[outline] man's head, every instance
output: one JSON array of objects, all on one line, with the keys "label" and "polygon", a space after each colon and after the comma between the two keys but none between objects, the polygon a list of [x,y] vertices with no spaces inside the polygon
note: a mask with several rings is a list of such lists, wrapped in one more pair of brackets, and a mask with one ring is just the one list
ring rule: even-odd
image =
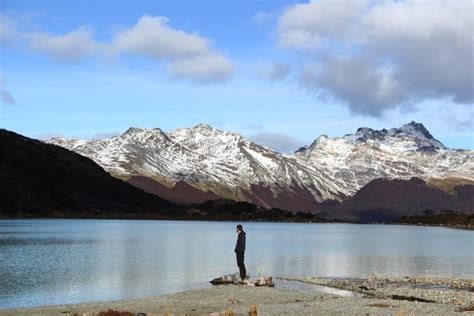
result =
[{"label": "man's head", "polygon": [[236,226],[236,229],[237,233],[241,233],[239,232],[243,231],[243,226],[239,224],[239,225]]}]

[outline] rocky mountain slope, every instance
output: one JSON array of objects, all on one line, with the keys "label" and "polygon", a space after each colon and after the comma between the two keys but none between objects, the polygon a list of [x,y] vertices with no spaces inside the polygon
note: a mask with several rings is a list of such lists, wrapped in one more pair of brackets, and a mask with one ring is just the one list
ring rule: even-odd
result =
[{"label": "rocky mountain slope", "polygon": [[309,146],[301,148],[293,154],[282,154],[252,142],[238,134],[220,130],[203,124],[190,128],[182,128],[166,133],[159,129],[149,129],[131,128],[121,135],[101,140],[86,140],[54,138],[48,142],[67,148],[92,159],[113,175],[147,191],[161,195],[180,203],[197,203],[220,197],[255,203],[262,206],[292,210],[313,211],[322,209],[322,205],[343,200],[353,195],[372,180],[380,178],[407,179],[415,176],[435,185],[450,180],[453,184],[474,183],[474,151],[448,149],[433,137],[421,124],[412,122],[399,128],[379,131],[360,127],[355,134],[332,138],[322,135]]},{"label": "rocky mountain slope", "polygon": [[65,217],[88,218],[166,218],[180,214],[180,208],[173,204],[155,195],[147,193],[131,185],[113,177],[90,159],[58,146],[31,139],[6,130],[0,129],[0,181],[3,185],[0,191],[0,217]]},{"label": "rocky mountain slope", "polygon": [[440,212],[452,210],[465,214],[474,214],[474,185],[458,185],[449,193],[439,189],[428,186],[425,181],[418,178],[412,178],[408,180],[394,179],[377,179],[372,181],[361,189],[355,195],[348,198],[339,204],[328,207],[319,215],[327,219],[335,219],[340,221],[365,223],[376,222],[396,222],[402,217],[412,216],[426,213],[439,214]]}]

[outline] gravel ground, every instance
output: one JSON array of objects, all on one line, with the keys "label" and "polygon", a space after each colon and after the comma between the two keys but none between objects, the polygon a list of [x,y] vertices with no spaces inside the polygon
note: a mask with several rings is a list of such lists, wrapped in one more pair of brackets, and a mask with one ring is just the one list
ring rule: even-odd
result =
[{"label": "gravel ground", "polygon": [[[456,301],[432,303],[404,301],[385,298],[379,298],[375,295],[367,295],[363,297],[342,297],[330,294],[281,288],[251,287],[232,285],[211,287],[210,289],[186,291],[163,296],[112,302],[88,303],[73,305],[63,305],[11,310],[0,310],[0,315],[71,315],[75,313],[79,315],[89,315],[110,309],[125,311],[136,313],[142,312],[148,315],[162,315],[166,312],[171,312],[175,315],[208,315],[212,313],[221,313],[232,309],[235,315],[247,315],[252,304],[257,304],[258,315],[321,315],[325,314],[338,315],[421,315],[429,314],[434,315],[454,315],[471,314],[467,312],[460,313],[462,306],[466,307],[473,303],[473,292],[466,290],[450,290],[448,285],[446,291],[468,292],[470,301],[460,304]],[[325,279],[326,285],[332,285],[331,280],[337,282],[343,279],[301,278],[305,282],[318,282]],[[366,279],[352,279],[361,280],[374,284],[385,278],[371,278]],[[350,289],[347,285],[344,289]]]},{"label": "gravel ground", "polygon": [[368,297],[379,298],[393,298],[394,295],[398,296],[409,297],[441,303],[452,304],[465,308],[474,305],[474,280],[448,278],[408,277],[392,277],[376,276],[372,275],[367,278],[333,278],[311,277],[302,277],[284,278],[287,280],[295,280],[308,283],[332,287],[362,293]]}]

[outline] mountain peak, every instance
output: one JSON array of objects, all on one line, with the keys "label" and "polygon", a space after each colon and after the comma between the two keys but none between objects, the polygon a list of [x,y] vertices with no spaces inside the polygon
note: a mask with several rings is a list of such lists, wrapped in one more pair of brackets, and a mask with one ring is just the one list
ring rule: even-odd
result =
[{"label": "mountain peak", "polygon": [[[317,139],[313,141],[313,142],[310,146],[310,148],[316,148],[317,146],[321,146],[327,143],[327,142],[329,138],[327,135],[323,134],[321,134]],[[301,151],[302,148],[298,149]]]},{"label": "mountain peak", "polygon": [[188,133],[199,135],[207,137],[221,137],[228,138],[226,137],[237,138],[242,139],[243,138],[240,134],[233,132],[228,131],[219,129],[212,126],[208,124],[202,123],[198,124],[193,127],[189,128],[178,129],[173,132],[180,131],[184,131]]},{"label": "mountain peak", "polygon": [[165,133],[159,128],[151,128],[153,129],[146,128],[130,127],[123,133],[121,134],[123,135],[127,135],[139,133],[145,132],[158,133],[160,134]]},{"label": "mountain peak", "polygon": [[215,130],[215,128],[214,128],[208,124],[204,123],[200,123],[191,128],[194,130]]},{"label": "mountain peak", "polygon": [[209,136],[223,133],[227,133],[226,132],[218,129],[208,124],[204,123],[200,123],[192,127],[186,128],[178,128],[177,130],[187,131],[187,133],[196,134],[205,136]]},{"label": "mountain peak", "polygon": [[409,123],[405,124],[398,128],[393,128],[389,130],[385,129],[377,130],[365,127],[358,128],[354,136],[358,136],[362,140],[373,139],[377,139],[381,140],[388,136],[397,136],[402,135],[410,137],[415,139],[422,140],[435,141],[437,142],[434,138],[422,123],[412,121]]},{"label": "mountain peak", "polygon": [[144,129],[143,128],[132,127],[128,128],[123,134],[122,132],[122,136],[127,135],[135,134],[135,133],[144,131]]},{"label": "mountain peak", "polygon": [[356,132],[357,133],[363,134],[368,133],[370,133],[374,131],[372,128],[364,127],[359,127]]},{"label": "mountain peak", "polygon": [[409,123],[404,125],[400,128],[398,130],[405,132],[409,134],[416,134],[413,136],[419,136],[421,135],[428,139],[434,139],[434,138],[422,123],[418,123],[414,121],[412,121]]},{"label": "mountain peak", "polygon": [[365,141],[369,139],[376,139],[381,140],[385,137],[387,133],[386,129],[379,130],[375,130],[371,128],[363,127],[359,128],[358,128],[355,134],[355,136],[357,136],[359,140]]},{"label": "mountain peak", "polygon": [[155,140],[165,141],[169,140],[169,139],[168,135],[159,128],[155,128],[151,129],[147,128],[143,128],[129,127],[124,133],[120,135],[121,138],[128,139],[126,138],[134,139],[137,141],[142,141],[146,142],[154,139]]},{"label": "mountain peak", "polygon": [[324,147],[328,144],[335,144],[341,141],[354,145],[367,143],[369,141],[371,142],[388,144],[392,146],[396,143],[403,144],[402,146],[412,150],[415,148],[420,151],[427,152],[431,152],[447,148],[443,144],[434,138],[422,123],[412,121],[397,128],[392,128],[388,130],[384,128],[379,130],[374,129],[367,127],[361,127],[357,129],[356,133],[352,134],[347,134],[342,137],[329,138],[325,135],[322,135],[315,140],[311,145],[299,148],[296,152],[299,153],[309,150],[318,150]]}]

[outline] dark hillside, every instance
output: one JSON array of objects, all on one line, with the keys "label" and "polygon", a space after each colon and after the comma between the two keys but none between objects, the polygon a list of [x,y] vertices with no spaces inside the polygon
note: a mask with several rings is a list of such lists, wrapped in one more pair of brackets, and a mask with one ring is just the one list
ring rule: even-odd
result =
[{"label": "dark hillside", "polygon": [[61,147],[25,137],[0,128],[0,180],[2,184],[0,192],[0,217],[54,217],[103,218],[107,217],[128,218],[160,218],[169,215],[177,215],[178,209],[175,205],[155,195],[150,194],[111,176],[93,161],[87,158]]}]

